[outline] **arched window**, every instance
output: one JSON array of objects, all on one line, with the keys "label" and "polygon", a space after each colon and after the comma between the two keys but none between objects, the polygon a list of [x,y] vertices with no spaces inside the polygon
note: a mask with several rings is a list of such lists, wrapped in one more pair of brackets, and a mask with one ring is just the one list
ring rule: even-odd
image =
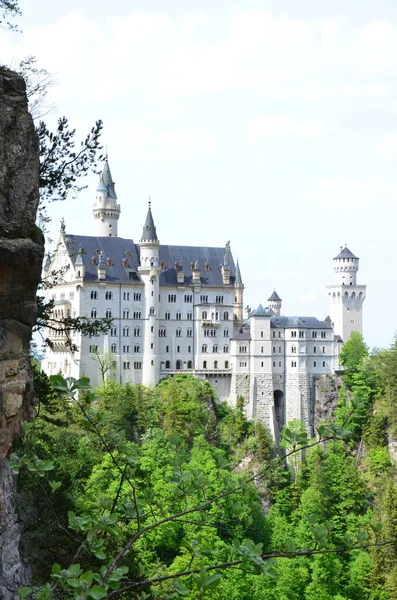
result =
[{"label": "arched window", "polygon": [[206,369],[207,367],[207,361],[203,361],[203,369]]},{"label": "arched window", "polygon": [[214,369],[217,369],[218,367],[218,361],[214,361]]},{"label": "arched window", "polygon": [[124,337],[128,337],[130,335],[130,331],[129,327],[124,327],[123,330],[123,335]]},{"label": "arched window", "polygon": [[227,361],[225,361],[225,369],[228,369],[229,367],[229,362]]},{"label": "arched window", "polygon": [[228,338],[229,336],[229,331],[230,330],[226,329],[224,331],[224,337]]},{"label": "arched window", "polygon": [[112,312],[109,308],[108,310],[106,310],[105,316],[108,318],[112,317]]},{"label": "arched window", "polygon": [[192,337],[193,335],[193,330],[191,329],[187,329],[187,337]]},{"label": "arched window", "polygon": [[134,311],[133,316],[134,319],[141,319],[141,312],[139,311]]},{"label": "arched window", "polygon": [[207,351],[207,345],[205,344],[203,345],[202,346],[202,353],[206,353]]},{"label": "arched window", "polygon": [[165,363],[165,367],[166,369],[170,369],[171,365],[170,366],[170,362],[168,359]]},{"label": "arched window", "polygon": [[113,297],[113,293],[111,291],[107,291],[105,294],[105,299],[107,300],[111,300]]},{"label": "arched window", "polygon": [[176,369],[178,370],[182,369],[181,368],[182,363],[181,360],[177,360],[176,363]]},{"label": "arched window", "polygon": [[171,314],[168,310],[165,314],[165,320],[170,320],[171,316]]},{"label": "arched window", "polygon": [[226,310],[223,314],[223,319],[225,320],[229,320],[229,314]]},{"label": "arched window", "polygon": [[96,318],[97,316],[97,311],[96,309],[92,309],[91,312],[91,318]]},{"label": "arched window", "polygon": [[176,320],[181,320],[182,316],[181,317],[181,312],[178,311],[176,314]]},{"label": "arched window", "polygon": [[98,352],[98,346],[96,345],[91,345],[90,347],[90,351],[91,353],[95,353]]},{"label": "arched window", "polygon": [[203,320],[207,320],[207,311],[203,311],[202,314],[202,318]]},{"label": "arched window", "polygon": [[225,353],[229,353],[229,346],[227,345],[226,344],[223,348],[223,352]]},{"label": "arched window", "polygon": [[111,351],[112,353],[116,353],[117,352],[117,348],[116,344],[112,344],[111,347]]},{"label": "arched window", "polygon": [[167,333],[165,328],[160,328],[159,331],[159,337],[166,337],[166,335]]},{"label": "arched window", "polygon": [[91,291],[90,297],[92,298],[90,299],[97,299],[97,291]]},{"label": "arched window", "polygon": [[188,369],[192,369],[192,362],[190,359],[187,363],[187,367]]},{"label": "arched window", "polygon": [[176,337],[182,337],[182,331],[179,327],[176,331]]},{"label": "arched window", "polygon": [[149,314],[151,315],[155,315],[155,309],[154,307],[150,307]]},{"label": "arched window", "polygon": [[218,345],[213,345],[213,353],[218,353]]},{"label": "arched window", "polygon": [[123,318],[125,319],[129,319],[129,310],[125,309],[124,311],[123,309]]}]

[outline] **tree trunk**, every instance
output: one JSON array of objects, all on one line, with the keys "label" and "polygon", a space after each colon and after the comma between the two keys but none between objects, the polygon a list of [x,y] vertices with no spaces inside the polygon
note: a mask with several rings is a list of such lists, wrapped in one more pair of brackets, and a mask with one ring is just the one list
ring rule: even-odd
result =
[{"label": "tree trunk", "polygon": [[0,599],[13,600],[18,597],[17,593],[18,587],[26,582],[27,571],[21,563],[19,552],[19,528],[14,499],[15,495],[16,479],[7,467],[7,460],[13,440],[19,434],[21,421],[33,418],[35,400],[29,363],[29,345],[36,316],[36,290],[39,282],[44,249],[40,232],[34,225],[39,198],[39,153],[38,142],[32,119],[28,112],[25,84],[20,76],[4,68],[0,68]]}]

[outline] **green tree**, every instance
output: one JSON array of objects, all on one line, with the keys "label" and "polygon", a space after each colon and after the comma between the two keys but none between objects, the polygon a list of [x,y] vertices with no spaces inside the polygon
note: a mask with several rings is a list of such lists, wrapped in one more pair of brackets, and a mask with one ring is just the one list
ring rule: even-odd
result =
[{"label": "green tree", "polygon": [[350,390],[354,382],[353,381],[353,377],[359,370],[362,364],[363,359],[368,356],[369,352],[368,347],[365,343],[362,334],[356,331],[353,331],[350,337],[343,346],[340,356],[340,361],[344,369],[344,381]]}]

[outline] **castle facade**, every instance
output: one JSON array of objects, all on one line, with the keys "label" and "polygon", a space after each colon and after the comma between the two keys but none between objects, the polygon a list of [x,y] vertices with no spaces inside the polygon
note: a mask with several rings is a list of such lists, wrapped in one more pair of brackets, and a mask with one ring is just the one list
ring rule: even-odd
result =
[{"label": "castle facade", "polygon": [[313,423],[315,381],[317,376],[338,371],[341,346],[354,330],[362,331],[362,307],[367,287],[357,284],[358,258],[345,246],[334,259],[335,283],[328,287],[331,315],[322,321],[314,317],[283,316],[282,301],[274,290],[266,304],[244,315],[244,286],[238,262],[234,261],[229,242],[218,248],[162,245],[159,241],[150,203],[139,243],[118,237],[118,222],[121,212],[107,158],[96,193],[93,211],[96,229],[95,236],[70,235],[62,228],[56,251],[47,261],[43,277],[50,278],[52,272],[62,271],[62,279],[45,294],[54,300],[54,318],[70,316],[93,320],[103,317],[112,317],[112,326],[106,334],[88,337],[74,332],[72,340],[79,350],[71,354],[66,333],[55,325],[46,332],[53,345],[46,350],[42,365],[45,372],[52,375],[60,371],[66,376],[90,378],[93,385],[100,384],[99,362],[108,363],[106,375],[124,384],[128,382],[154,387],[162,378],[181,373],[190,373],[211,383],[220,399],[234,405],[239,394],[245,397],[247,418],[263,420],[276,439],[283,424],[293,418],[303,419],[310,431]]}]

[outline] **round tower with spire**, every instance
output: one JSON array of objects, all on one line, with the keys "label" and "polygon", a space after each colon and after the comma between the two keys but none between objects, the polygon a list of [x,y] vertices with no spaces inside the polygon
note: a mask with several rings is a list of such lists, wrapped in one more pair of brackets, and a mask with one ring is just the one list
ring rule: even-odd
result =
[{"label": "round tower with spire", "polygon": [[352,253],[346,245],[341,247],[338,255],[334,257],[333,262],[335,280],[334,284],[327,287],[330,304],[330,315],[334,330],[335,335],[340,337],[344,343],[347,341],[354,330],[362,333],[362,306],[366,296],[366,285],[357,285],[357,274],[359,267],[359,258]]},{"label": "round tower with spire", "polygon": [[244,304],[243,296],[244,290],[244,285],[242,281],[241,273],[239,263],[237,259],[236,265],[234,281],[234,301],[233,306],[234,320],[237,327],[241,327],[243,322],[244,312],[243,304]]},{"label": "round tower with spire", "polygon": [[281,312],[282,302],[282,300],[277,293],[275,289],[268,299],[268,306],[276,316],[280,316]]},{"label": "round tower with spire", "polygon": [[159,339],[158,334],[159,312],[160,274],[161,270],[159,262],[159,253],[160,245],[153,219],[150,199],[149,202],[148,211],[140,242],[140,265],[138,269],[139,274],[145,286],[144,291],[144,346],[143,361],[142,384],[152,388],[159,382],[160,372]]},{"label": "round tower with spire", "polygon": [[112,178],[109,166],[108,157],[106,157],[102,173],[100,176],[98,187],[96,193],[96,197],[93,208],[93,213],[96,224],[96,235],[99,237],[117,237],[118,233],[118,221],[120,214],[120,206],[117,202],[117,196],[115,190],[115,184]]}]

